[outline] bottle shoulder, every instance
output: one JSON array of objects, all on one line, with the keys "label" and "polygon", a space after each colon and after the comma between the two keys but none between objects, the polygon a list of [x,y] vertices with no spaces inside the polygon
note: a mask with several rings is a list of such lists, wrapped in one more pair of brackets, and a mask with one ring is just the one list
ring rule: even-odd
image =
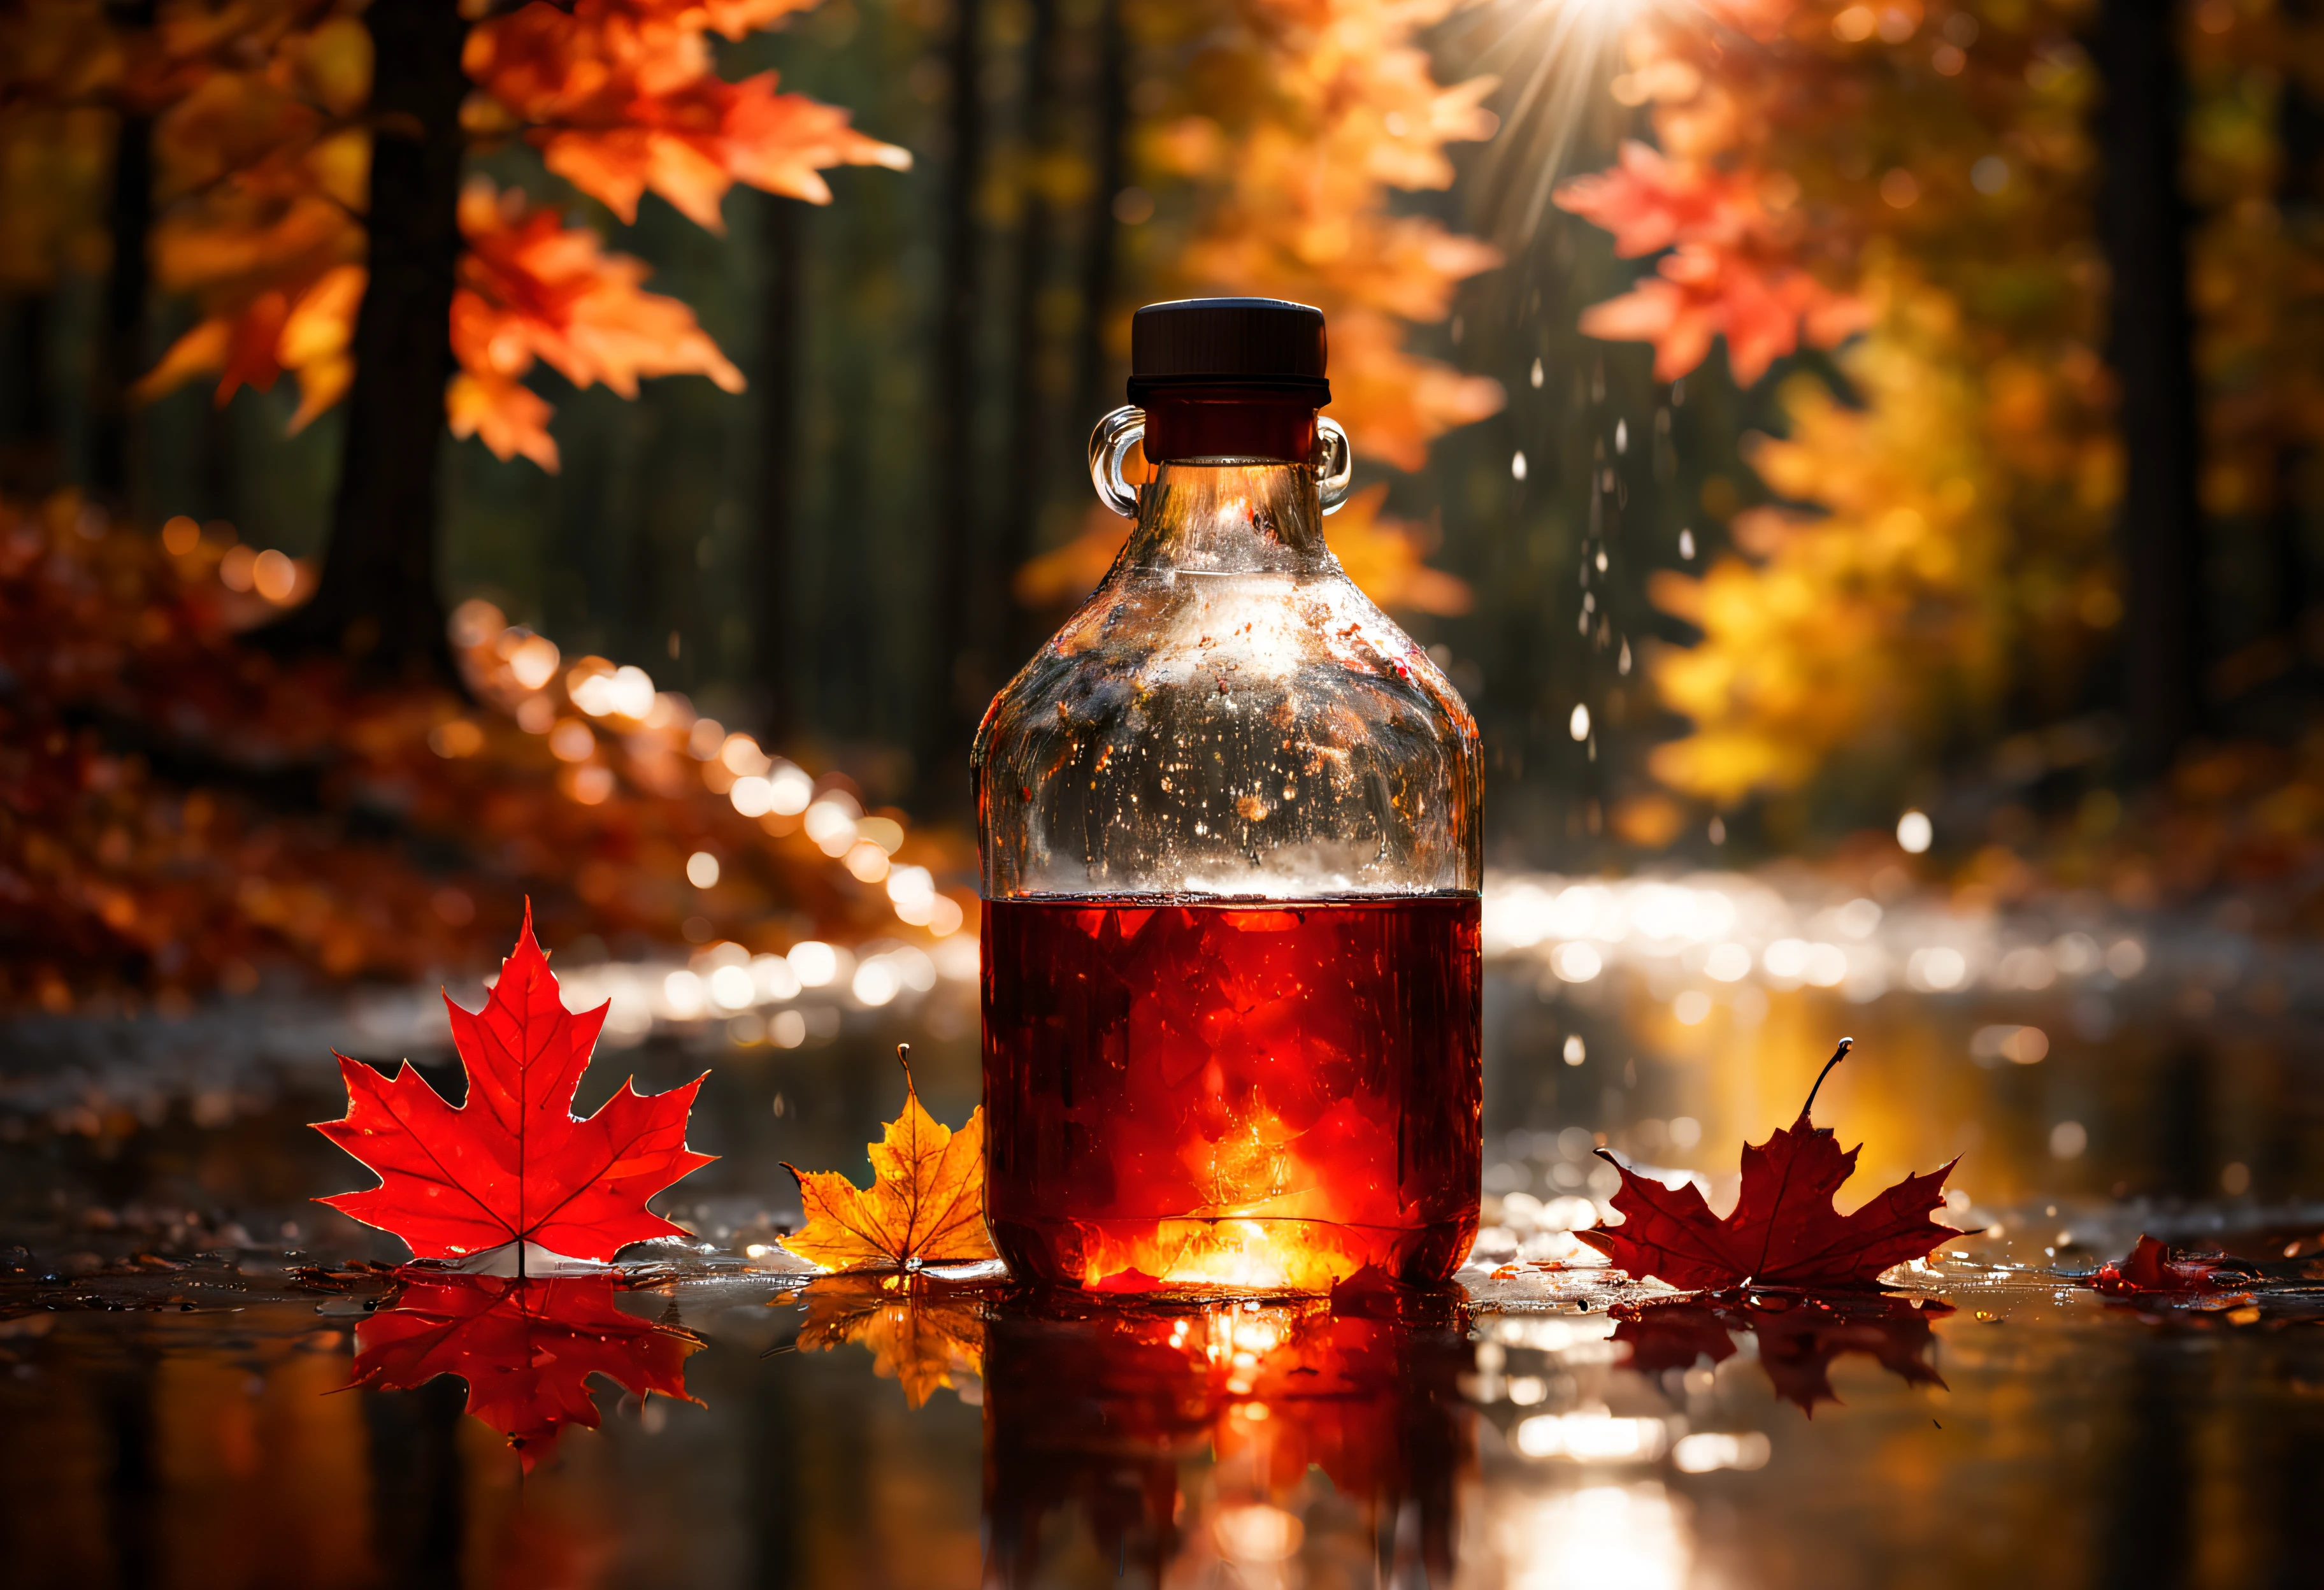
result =
[{"label": "bottle shoulder", "polygon": [[978,737],[979,824],[988,888],[997,896],[1114,890],[1272,895],[1286,892],[1406,893],[1474,887],[1480,869],[1480,763],[1474,718],[1426,654],[1333,565],[1318,572],[1117,571],[995,700]]},{"label": "bottle shoulder", "polygon": [[1442,671],[1399,626],[1335,568],[1323,574],[1129,571],[1093,595],[996,696],[978,736],[978,762],[1025,738],[1047,740],[1126,726],[1139,733],[1167,736],[1197,723],[1254,714],[1314,740],[1349,740],[1370,730],[1409,747],[1432,741],[1447,749],[1475,747],[1478,732],[1471,711]]}]

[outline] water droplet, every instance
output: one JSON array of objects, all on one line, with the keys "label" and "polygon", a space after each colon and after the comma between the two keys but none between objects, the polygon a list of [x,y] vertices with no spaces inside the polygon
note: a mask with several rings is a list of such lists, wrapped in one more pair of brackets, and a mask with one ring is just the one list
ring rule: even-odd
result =
[{"label": "water droplet", "polygon": [[1523,450],[1514,452],[1510,464],[1510,473],[1513,479],[1519,482],[1525,481],[1527,477],[1527,462]]},{"label": "water droplet", "polygon": [[1625,677],[1630,672],[1632,665],[1631,651],[1626,638],[1622,643],[1618,664],[1618,672]]},{"label": "water droplet", "polygon": [[1723,845],[1727,837],[1726,828],[1721,817],[1715,815],[1711,819],[1708,828],[1708,837],[1713,845]]},{"label": "water droplet", "polygon": [[1537,357],[1532,363],[1529,377],[1531,386],[1537,390],[1544,386],[1545,377],[1543,361]]},{"label": "water droplet", "polygon": [[1696,552],[1695,542],[1691,528],[1683,528],[1680,534],[1678,546],[1682,559],[1692,561]]},{"label": "water droplet", "polygon": [[1614,440],[1615,449],[1618,455],[1625,454],[1627,450],[1627,421],[1618,419]]},{"label": "water droplet", "polygon": [[1572,710],[1569,722],[1569,731],[1572,739],[1578,742],[1588,740],[1591,731],[1591,712],[1586,703],[1577,703]]}]

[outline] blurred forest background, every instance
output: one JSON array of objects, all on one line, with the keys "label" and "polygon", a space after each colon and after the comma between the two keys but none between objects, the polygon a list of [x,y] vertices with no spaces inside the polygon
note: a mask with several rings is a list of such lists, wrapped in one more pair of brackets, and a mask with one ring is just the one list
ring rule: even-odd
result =
[{"label": "blurred forest background", "polygon": [[965,752],[982,705],[1100,574],[1124,527],[1094,505],[1082,442],[1122,392],[1129,311],[1160,297],[1247,290],[1321,304],[1364,494],[1331,525],[1342,560],[1445,664],[1484,729],[1493,862],[1572,870],[1892,855],[1908,807],[1932,815],[1923,878],[1997,897],[2087,885],[2135,909],[2238,890],[2281,926],[2310,927],[2324,885],[2324,739],[2312,710],[2324,627],[2324,19],[2310,0],[14,0],[0,24],[0,782],[7,1000],[179,999],[298,961],[335,975],[406,975],[498,945],[526,893],[559,932],[627,942],[949,933],[973,906]]}]

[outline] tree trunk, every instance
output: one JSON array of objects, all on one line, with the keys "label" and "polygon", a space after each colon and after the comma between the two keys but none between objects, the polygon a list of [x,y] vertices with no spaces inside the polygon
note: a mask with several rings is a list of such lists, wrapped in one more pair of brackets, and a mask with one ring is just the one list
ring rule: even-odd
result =
[{"label": "tree trunk", "polygon": [[798,501],[798,392],[804,360],[802,332],[804,232],[808,206],[797,199],[772,194],[764,201],[768,283],[763,302],[763,367],[759,379],[761,465],[755,602],[757,670],[766,703],[763,724],[769,743],[783,743],[798,734],[799,712],[792,664],[795,620],[792,602]]},{"label": "tree trunk", "polygon": [[54,319],[54,299],[48,293],[31,293],[8,302],[8,342],[5,419],[0,426],[0,490],[24,498],[41,498],[55,487],[57,472],[57,446],[49,333]]},{"label": "tree trunk", "polygon": [[[2313,593],[2302,479],[2307,455],[2284,377],[2296,372],[2287,370],[2279,379],[2279,452],[2275,501],[2270,528],[2278,628],[2288,637],[2295,657],[2304,655],[2304,631]],[[2278,129],[2282,158],[2278,200],[2284,229],[2289,234],[2314,236],[2324,214],[2324,107],[2310,96],[2301,74],[2292,73],[2282,82]],[[2298,26],[2312,26],[2313,0],[2285,0],[2284,21]]]},{"label": "tree trunk", "polygon": [[436,583],[438,475],[446,426],[445,391],[453,371],[448,323],[460,242],[456,213],[464,142],[457,115],[467,87],[460,62],[466,28],[458,0],[396,0],[367,13],[376,51],[372,108],[376,124],[368,207],[369,281],[353,334],[356,372],[346,407],[345,448],[330,541],[315,599],[265,632],[272,643],[290,650],[335,648],[355,659],[367,676],[458,685],[447,644],[444,608]]},{"label": "tree trunk", "polygon": [[1121,0],[1102,0],[1095,107],[1098,118],[1096,157],[1098,165],[1083,274],[1081,345],[1076,386],[1079,423],[1091,425],[1119,404],[1106,384],[1109,363],[1105,336],[1114,294],[1118,234],[1113,206],[1125,183],[1127,124],[1126,43],[1120,14]]},{"label": "tree trunk", "polygon": [[2204,717],[2205,589],[2202,528],[2196,493],[2200,448],[2187,273],[2188,208],[2178,184],[2186,97],[2174,37],[2178,12],[2170,0],[2106,0],[2092,51],[2106,87],[2097,127],[2105,172],[2101,200],[2103,236],[2112,275],[2111,359],[2120,384],[2119,418],[2126,464],[2118,535],[2128,589],[2125,626],[2126,699],[2133,772],[2146,780],[2164,773],[2181,746],[2201,729]]},{"label": "tree trunk", "polygon": [[112,254],[106,290],[92,395],[94,429],[89,483],[115,508],[133,507],[136,492],[134,387],[145,370],[145,337],[150,274],[148,251],[152,217],[152,120],[149,115],[123,114],[117,129],[108,220]]},{"label": "tree trunk", "polygon": [[1003,530],[997,542],[986,598],[995,650],[1004,674],[1011,674],[1045,638],[1011,594],[1014,574],[1036,551],[1047,482],[1044,470],[1047,412],[1041,310],[1052,240],[1052,212],[1041,187],[1043,166],[1057,142],[1059,37],[1057,0],[1032,0],[1033,24],[1028,48],[1032,92],[1028,109],[1030,177],[1021,217],[1011,331],[1013,366]]},{"label": "tree trunk", "polygon": [[[149,245],[153,216],[153,118],[141,106],[124,106],[120,112],[115,142],[111,193],[107,217],[111,256],[94,363],[90,408],[94,421],[88,483],[116,510],[134,507],[136,481],[134,385],[145,372],[145,338],[150,274]],[[108,21],[124,31],[151,29],[154,19],[154,0],[115,0],[107,6]]]},{"label": "tree trunk", "polygon": [[927,713],[917,774],[925,810],[958,810],[966,804],[965,767],[981,701],[973,701],[983,681],[969,646],[979,525],[975,454],[977,288],[980,243],[975,194],[982,173],[984,127],[980,75],[982,0],[957,0],[950,54],[952,161],[945,198],[945,244],[937,344],[934,456],[938,509],[932,519],[940,540],[928,593],[930,646],[924,697]]}]

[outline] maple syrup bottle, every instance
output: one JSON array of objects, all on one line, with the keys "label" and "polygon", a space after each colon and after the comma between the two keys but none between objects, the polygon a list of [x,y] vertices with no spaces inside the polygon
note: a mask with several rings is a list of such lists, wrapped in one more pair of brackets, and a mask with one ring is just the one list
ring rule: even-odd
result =
[{"label": "maple syrup bottle", "polygon": [[[1102,497],[1137,525],[1102,585],[992,703],[977,738],[988,1224],[1015,1273],[1054,1286],[1113,1291],[1215,1287],[1315,1292],[1361,1272],[1422,1285],[1448,1278],[1477,1231],[1480,1154],[1480,758],[1473,719],[1439,669],[1347,578],[1325,542],[1322,519],[1349,491],[1348,438],[1317,410],[1328,402],[1323,317],[1315,308],[1268,299],[1207,299],[1148,306],[1134,317],[1130,406],[1106,417],[1091,440],[1092,472]],[[1133,447],[1149,462],[1136,489],[1123,476]]]}]

